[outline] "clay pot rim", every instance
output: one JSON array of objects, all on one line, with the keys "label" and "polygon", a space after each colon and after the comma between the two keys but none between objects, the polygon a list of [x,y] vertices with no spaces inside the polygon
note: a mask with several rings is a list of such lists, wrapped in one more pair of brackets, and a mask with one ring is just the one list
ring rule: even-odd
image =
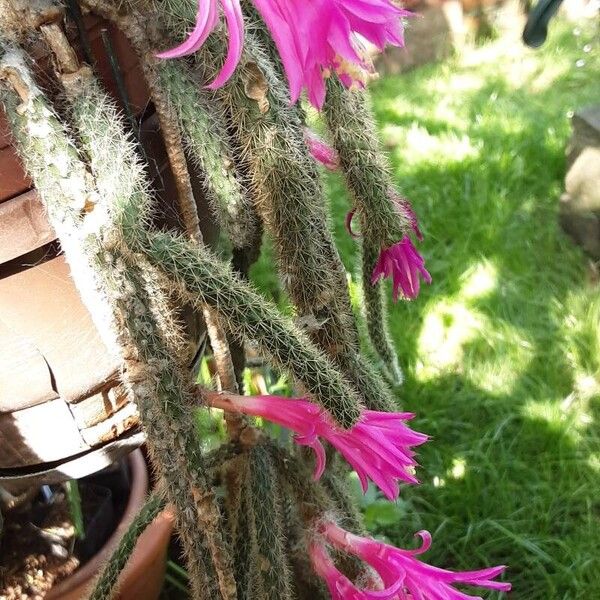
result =
[{"label": "clay pot rim", "polygon": [[101,549],[94,556],[72,575],[68,577],[50,590],[46,597],[47,600],[59,600],[64,595],[82,585],[93,580],[99,572],[102,565],[109,557],[119,544],[122,536],[134,519],[145,502],[149,486],[148,469],[141,450],[135,449],[128,458],[131,471],[131,484],[130,493],[124,513],[115,530]]}]

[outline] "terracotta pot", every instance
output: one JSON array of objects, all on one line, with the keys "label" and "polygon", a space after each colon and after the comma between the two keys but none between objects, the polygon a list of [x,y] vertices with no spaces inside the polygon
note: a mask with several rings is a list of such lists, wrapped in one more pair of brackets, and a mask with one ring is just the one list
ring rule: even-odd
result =
[{"label": "terracotta pot", "polygon": [[[173,527],[174,515],[167,509],[154,520],[140,537],[132,555],[119,580],[119,600],[157,600],[162,588],[165,571],[167,550]],[[129,457],[132,481],[129,499],[123,516],[115,531],[101,550],[79,570],[56,586],[45,596],[46,600],[83,600],[87,598],[101,567],[116,548],[123,535],[145,502],[148,490],[148,473],[146,463],[140,450],[136,450]]]}]

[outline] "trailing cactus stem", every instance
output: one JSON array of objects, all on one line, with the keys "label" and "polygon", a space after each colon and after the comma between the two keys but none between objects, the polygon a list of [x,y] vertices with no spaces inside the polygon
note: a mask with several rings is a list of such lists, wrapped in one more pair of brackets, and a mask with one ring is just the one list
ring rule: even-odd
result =
[{"label": "trailing cactus stem", "polygon": [[191,160],[203,171],[205,190],[220,225],[226,233],[234,248],[247,248],[253,245],[261,227],[259,219],[255,212],[249,191],[244,188],[236,176],[232,150],[229,146],[228,134],[223,125],[224,115],[219,114],[220,106],[207,94],[203,94],[197,83],[181,62],[165,61],[158,64],[157,73],[176,114],[184,136],[184,142]]},{"label": "trailing cactus stem", "polygon": [[[145,74],[160,123],[169,161],[177,186],[180,211],[186,233],[195,242],[202,243],[197,207],[193,194],[184,145],[182,127],[184,123],[194,127],[196,151],[203,143],[207,158],[201,161],[196,154],[196,161],[206,168],[205,177],[213,204],[220,200],[220,207],[228,196],[242,198],[242,192],[233,174],[227,176],[225,167],[226,149],[219,146],[218,133],[225,134],[219,127],[217,132],[210,131],[215,119],[208,120],[208,111],[200,109],[204,103],[181,66],[155,59],[150,51],[149,45],[152,39],[140,13],[123,14],[108,0],[85,0],[88,6],[112,21],[126,33],[137,52]],[[237,385],[230,351],[226,339],[227,333],[222,329],[218,316],[210,306],[201,308],[208,326],[208,331],[222,384],[233,391]],[[229,429],[234,432],[240,429],[244,423],[237,420]],[[196,113],[186,103],[198,101]],[[181,112],[184,108],[187,120],[181,117]],[[231,225],[231,219],[224,224]],[[232,235],[239,233],[231,230]],[[225,143],[221,138],[221,146]],[[168,337],[168,329],[164,335]]]},{"label": "trailing cactus stem", "polygon": [[299,508],[296,502],[294,491],[285,478],[280,475],[279,482],[282,492],[283,517],[286,524],[286,551],[293,574],[292,582],[294,587],[293,592],[293,597],[298,600],[330,600],[330,596],[324,583],[317,575],[311,565],[306,549],[306,535],[305,526],[300,517]]},{"label": "trailing cactus stem", "polygon": [[189,408],[193,400],[186,382],[181,379],[179,372],[161,341],[161,334],[147,305],[148,301],[143,275],[139,268],[143,261],[138,260],[133,264],[118,256],[99,254],[97,268],[104,276],[107,287],[121,319],[120,328],[123,347],[128,350],[126,368],[132,391],[138,402],[142,421],[147,432],[147,442],[152,459],[165,482],[168,499],[176,506],[177,528],[182,539],[195,598],[215,598],[231,600],[237,597],[227,549],[222,538],[219,511],[213,491],[207,477],[207,471],[193,422],[189,417]]},{"label": "trailing cactus stem", "polygon": [[266,447],[261,445],[253,447],[248,456],[248,469],[245,485],[246,506],[248,513],[248,522],[251,539],[250,557],[251,575],[248,598],[254,600],[292,600],[291,575],[285,551],[284,529],[286,525],[283,520],[280,492],[275,469],[270,455]]},{"label": "trailing cactus stem", "polygon": [[[247,166],[258,209],[273,239],[282,278],[310,336],[336,361],[339,355],[358,352],[358,336],[351,310],[345,272],[331,234],[324,196],[317,168],[304,143],[302,118],[298,108],[290,105],[285,84],[272,65],[264,51],[250,31],[245,38],[245,52],[236,74],[217,94],[236,132],[243,164]],[[157,0],[147,3],[157,8],[172,34],[178,34],[194,21],[195,13],[194,2],[186,0]],[[212,35],[196,57],[201,73],[207,81],[214,75],[221,56],[225,54],[227,39],[220,35]],[[374,395],[366,389],[360,389],[361,393]],[[380,394],[386,394],[382,386],[378,386]]]},{"label": "trailing cactus stem", "polygon": [[69,265],[85,304],[90,308],[90,314],[108,349],[117,355],[119,348],[112,334],[114,319],[96,274],[91,267],[83,249],[86,237],[82,224],[86,209],[95,211],[100,197],[92,186],[92,176],[82,161],[75,144],[34,81],[24,55],[18,47],[3,45],[0,39],[0,80],[0,101],[4,105],[18,152],[34,182],[47,211],[50,222],[59,237]]},{"label": "trailing cactus stem", "polygon": [[82,4],[91,10],[111,21],[125,33],[136,52],[146,79],[158,118],[169,162],[177,190],[179,208],[185,230],[190,237],[198,242],[202,240],[196,206],[178,121],[168,97],[161,86],[159,73],[161,61],[154,56],[154,51],[143,25],[143,19],[137,13],[127,14],[120,9],[119,3],[108,0],[82,0]]},{"label": "trailing cactus stem", "polygon": [[397,351],[392,338],[389,332],[388,325],[387,296],[382,281],[372,286],[371,277],[373,267],[378,257],[379,249],[364,239],[362,246],[362,268],[363,282],[362,286],[364,302],[365,319],[370,339],[373,347],[389,371],[394,384],[401,385],[403,381],[403,374],[398,361]]},{"label": "trailing cactus stem", "polygon": [[140,247],[140,251],[147,254],[151,262],[167,273],[174,281],[185,299],[199,306],[206,304],[216,309],[228,330],[238,337],[256,341],[262,352],[270,357],[283,369],[304,385],[312,397],[326,409],[345,428],[351,427],[360,416],[361,406],[357,395],[327,358],[311,343],[305,335],[280,314],[276,307],[264,299],[247,284],[235,276],[231,269],[206,248],[194,247],[179,237],[160,232],[149,232],[146,240]]},{"label": "trailing cactus stem", "polygon": [[154,493],[148,499],[123,536],[118,546],[104,567],[88,600],[113,600],[118,592],[117,584],[119,577],[131,555],[140,536],[158,515],[165,509],[166,501],[160,494]]},{"label": "trailing cactus stem", "polygon": [[[226,553],[221,537],[218,511],[211,488],[203,475],[203,463],[195,430],[187,414],[186,387],[168,353],[162,345],[158,329],[145,302],[146,297],[140,279],[132,279],[137,267],[125,264],[113,250],[106,252],[100,241],[112,224],[106,218],[112,210],[101,210],[101,196],[62,125],[54,115],[42,92],[36,87],[20,52],[13,48],[4,54],[0,62],[0,73],[9,79],[18,91],[22,103],[17,107],[16,95],[5,84],[0,87],[18,149],[46,207],[52,225],[59,235],[75,281],[91,314],[96,318],[99,329],[111,343],[109,347],[118,350],[125,361],[126,384],[135,399],[148,435],[149,448],[168,486],[168,495],[176,507],[179,527],[190,560],[189,564],[196,597],[235,599],[235,584],[229,572]],[[205,596],[206,590],[212,590],[216,594]],[[112,125],[118,130],[120,125],[118,121]],[[100,313],[104,322],[97,321]]]},{"label": "trailing cactus stem", "polygon": [[336,77],[330,77],[327,83],[327,94],[323,112],[349,188],[355,201],[358,214],[361,218],[361,232],[364,238],[382,246],[389,246],[399,241],[409,229],[408,219],[398,212],[390,198],[390,190],[394,189],[386,158],[381,148],[372,113],[368,92],[347,89]]},{"label": "trailing cactus stem", "polygon": [[245,493],[245,484],[249,468],[248,454],[242,454],[225,463],[222,467],[222,477],[226,492],[224,503],[225,510],[227,517],[228,533],[233,555],[234,569],[237,586],[238,600],[248,600],[252,567],[250,560],[252,543],[247,509],[248,499]]}]

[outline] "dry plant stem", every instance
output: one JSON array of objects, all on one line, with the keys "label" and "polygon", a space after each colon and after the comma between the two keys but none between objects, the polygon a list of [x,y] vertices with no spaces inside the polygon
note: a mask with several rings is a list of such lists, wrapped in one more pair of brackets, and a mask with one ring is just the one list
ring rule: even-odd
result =
[{"label": "dry plant stem", "polygon": [[[125,264],[114,252],[105,250],[101,243],[102,238],[117,242],[123,233],[111,231],[111,222],[122,223],[128,219],[110,213],[120,207],[104,206],[94,187],[94,180],[82,162],[75,147],[34,82],[19,50],[11,48],[3,52],[0,72],[18,91],[21,103],[7,86],[0,87],[18,149],[47,208],[51,223],[59,235],[74,278],[91,313],[113,349],[124,358],[126,383],[139,408],[147,432],[150,450],[168,486],[168,495],[177,509],[178,524],[188,555],[190,572],[196,598],[235,598],[235,586],[220,533],[219,513],[211,487],[205,479],[202,458],[193,425],[187,417],[188,399],[177,368],[162,345],[158,328],[145,304],[143,286],[133,278],[137,267]],[[114,199],[135,211],[141,210],[133,196]],[[115,120],[115,133],[120,131],[120,122]]]},{"label": "dry plant stem", "polygon": [[14,41],[28,35],[33,30],[44,24],[52,23],[60,19],[63,15],[63,8],[57,4],[48,0],[0,0],[0,31],[2,31],[4,39]]},{"label": "dry plant stem", "polygon": [[[205,307],[203,312],[214,356],[221,389],[236,393],[239,391],[237,379],[231,354],[229,341],[226,336],[225,331],[220,322],[217,312],[213,309]],[[250,426],[249,420],[246,416],[239,413],[225,412],[224,417],[229,438],[232,442],[239,440],[243,430]]]}]

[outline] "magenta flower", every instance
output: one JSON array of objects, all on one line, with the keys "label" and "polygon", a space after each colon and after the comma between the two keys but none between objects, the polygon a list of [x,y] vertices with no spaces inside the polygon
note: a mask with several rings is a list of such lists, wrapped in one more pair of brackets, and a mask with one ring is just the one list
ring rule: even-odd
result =
[{"label": "magenta flower", "polygon": [[394,587],[380,591],[357,588],[350,579],[338,570],[325,547],[321,544],[314,542],[309,546],[309,553],[314,570],[326,583],[333,600],[389,600],[393,598],[393,594],[398,592],[402,583],[399,579]]},{"label": "magenta flower", "polygon": [[243,17],[239,0],[198,0],[198,12],[195,27],[187,39],[177,47],[157,54],[158,57],[166,59],[183,57],[198,51],[217,26],[219,18],[218,12],[220,3],[223,10],[229,35],[229,46],[223,67],[213,82],[206,87],[210,89],[216,89],[225,84],[234,72],[240,60],[242,54],[244,34],[244,26]]},{"label": "magenta flower", "polygon": [[329,170],[334,171],[338,170],[340,166],[339,156],[337,152],[319,136],[315,132],[308,128],[304,128],[304,138],[310,153],[315,160],[320,163]]},{"label": "magenta flower", "polygon": [[410,12],[400,8],[393,0],[292,0],[253,0],[269,29],[281,56],[290,87],[291,101],[296,102],[303,89],[307,90],[309,100],[317,109],[322,107],[326,93],[324,80],[332,71],[337,73],[346,86],[356,85],[363,86],[371,73],[372,66],[361,45],[358,35],[367,40],[381,50],[388,44],[404,46],[402,17],[411,16]]},{"label": "magenta flower", "polygon": [[323,544],[314,540],[311,546],[310,554],[313,565],[317,573],[325,579],[334,599],[351,598],[358,600],[376,599],[381,600],[466,600],[473,597],[454,588],[455,583],[483,587],[494,590],[506,592],[510,591],[511,584],[492,580],[506,570],[505,565],[473,571],[455,572],[431,566],[419,560],[417,556],[427,551],[431,545],[431,537],[428,531],[421,531],[416,534],[422,538],[422,546],[414,550],[406,550],[369,538],[361,537],[346,531],[331,521],[323,521],[317,528],[324,541],[336,548],[358,557],[372,567],[378,574],[385,589],[376,591],[358,588],[337,570]]},{"label": "magenta flower", "polygon": [[432,280],[431,276],[424,266],[424,260],[415,248],[408,236],[404,236],[401,241],[387,248],[382,249],[371,279],[373,285],[383,277],[390,277],[393,282],[393,296],[396,301],[401,293],[406,299],[414,299],[418,296],[420,288],[420,276],[429,284]]},{"label": "magenta flower", "polygon": [[[402,18],[413,14],[399,7],[392,0],[278,0],[252,0],[268,28],[279,51],[290,87],[291,102],[296,102],[303,90],[307,90],[310,103],[321,109],[325,96],[325,79],[333,70],[346,86],[357,85],[362,87],[372,72],[372,66],[361,46],[358,35],[369,41],[381,50],[388,44],[404,46]],[[243,42],[243,21],[239,0],[198,0],[199,5],[195,27],[187,40],[177,47],[159,54],[159,58],[174,58],[188,55],[198,50],[217,25],[219,2],[222,7],[230,38],[230,45],[222,71],[208,87],[214,89],[224,84],[231,76],[240,60]]]},{"label": "magenta flower", "polygon": [[415,416],[410,413],[389,413],[364,410],[358,422],[349,430],[342,429],[334,423],[329,414],[320,407],[305,399],[291,399],[275,396],[239,396],[228,394],[207,394],[210,404],[215,407],[261,417],[295,431],[295,443],[313,448],[316,456],[315,479],[319,479],[325,470],[326,456],[320,438],[329,442],[340,452],[357,473],[363,489],[366,493],[369,478],[379,486],[388,499],[397,499],[399,492],[398,480],[413,484],[419,483],[412,471],[417,466],[411,446],[419,446],[427,441],[428,436],[410,429],[405,423]]}]

